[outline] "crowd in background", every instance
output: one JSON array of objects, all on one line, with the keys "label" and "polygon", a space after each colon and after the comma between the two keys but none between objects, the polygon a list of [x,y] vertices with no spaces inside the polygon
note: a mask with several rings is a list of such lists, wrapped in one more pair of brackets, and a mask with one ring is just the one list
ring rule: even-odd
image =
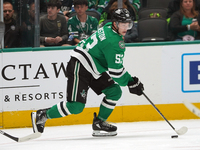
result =
[{"label": "crowd in background", "polygon": [[[76,45],[77,43],[93,34],[99,28],[111,21],[112,12],[118,7],[118,0],[40,0],[39,15],[39,31],[36,32],[37,29],[35,23],[35,0],[4,0],[3,7],[3,12],[5,28],[4,39],[4,48],[30,47],[34,47],[35,36],[39,33],[39,42],[41,47],[46,46],[63,46]],[[164,41],[191,41],[200,39],[199,14],[200,4],[198,0],[170,0],[167,6],[167,15],[166,17],[168,38]],[[146,7],[147,0],[123,0],[122,7],[128,9],[135,24],[132,29],[128,30],[123,40],[127,43],[142,42],[138,38],[139,35],[138,30],[137,23],[141,18],[137,17],[139,12]],[[151,18],[158,18],[163,16],[156,12],[152,12],[146,17]]]}]

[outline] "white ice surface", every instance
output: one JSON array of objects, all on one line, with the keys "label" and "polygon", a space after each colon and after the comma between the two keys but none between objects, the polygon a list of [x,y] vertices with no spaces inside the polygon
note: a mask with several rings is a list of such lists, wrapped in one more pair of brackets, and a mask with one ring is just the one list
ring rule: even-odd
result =
[{"label": "white ice surface", "polygon": [[[188,131],[185,135],[181,135],[177,138],[171,138],[172,135],[176,135],[176,133],[169,125],[166,121],[146,122],[117,123],[116,124],[118,128],[118,135],[114,137],[92,137],[92,129],[91,125],[75,125],[69,126],[47,127],[46,126],[45,131],[40,138],[25,142],[19,143],[12,140],[3,135],[0,134],[0,150],[169,150],[173,149],[178,150],[200,150],[200,119],[193,120],[181,120],[169,121],[177,130],[184,126],[188,127]],[[4,129],[4,131],[10,134],[18,137],[22,137],[32,133],[32,128],[21,128],[19,129]]]}]

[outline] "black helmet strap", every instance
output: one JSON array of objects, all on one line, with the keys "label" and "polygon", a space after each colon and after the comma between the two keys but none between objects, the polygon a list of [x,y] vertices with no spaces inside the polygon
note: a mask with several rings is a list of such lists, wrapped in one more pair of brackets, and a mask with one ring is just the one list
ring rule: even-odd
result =
[{"label": "black helmet strap", "polygon": [[114,30],[120,35],[119,31],[117,30],[119,30],[118,23],[119,22],[115,22],[117,27],[117,29],[114,25],[114,21],[112,24],[112,29]]}]

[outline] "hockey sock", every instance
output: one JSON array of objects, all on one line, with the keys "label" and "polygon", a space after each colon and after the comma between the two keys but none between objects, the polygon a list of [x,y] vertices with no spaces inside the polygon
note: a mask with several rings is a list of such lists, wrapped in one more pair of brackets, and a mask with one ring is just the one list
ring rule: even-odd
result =
[{"label": "hockey sock", "polygon": [[121,96],[122,92],[120,87],[118,86],[120,85],[114,84],[101,91],[106,95],[103,100],[100,106],[100,108],[98,116],[99,119],[106,121],[107,119],[110,115],[115,107],[115,106],[117,102]]},{"label": "hockey sock", "polygon": [[62,117],[61,113],[59,111],[57,105],[59,104],[52,106],[49,110],[48,109],[46,113],[47,115],[47,116],[49,119],[58,118]]},{"label": "hockey sock", "polygon": [[83,110],[85,106],[85,104],[78,102],[64,102],[65,101],[58,103],[58,104],[51,107],[47,112],[47,117],[50,119],[54,118],[58,118],[66,116],[72,114],[77,114],[83,111]]},{"label": "hockey sock", "polygon": [[98,118],[104,121],[106,121],[108,117],[109,117],[113,110],[114,109],[110,109],[106,107],[101,104],[100,106],[99,115],[98,113]]},{"label": "hockey sock", "polygon": [[112,84],[112,85],[108,87],[102,91],[106,96],[107,97],[104,97],[102,102],[100,106],[98,117],[100,119],[106,121],[112,112],[115,107],[115,106],[117,102],[120,98],[122,93],[121,89],[118,84]]}]

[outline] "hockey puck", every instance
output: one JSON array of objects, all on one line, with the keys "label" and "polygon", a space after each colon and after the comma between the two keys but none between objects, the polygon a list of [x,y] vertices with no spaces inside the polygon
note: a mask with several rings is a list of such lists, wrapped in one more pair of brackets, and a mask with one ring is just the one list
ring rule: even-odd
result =
[{"label": "hockey puck", "polygon": [[171,138],[178,138],[178,135],[172,135]]}]

